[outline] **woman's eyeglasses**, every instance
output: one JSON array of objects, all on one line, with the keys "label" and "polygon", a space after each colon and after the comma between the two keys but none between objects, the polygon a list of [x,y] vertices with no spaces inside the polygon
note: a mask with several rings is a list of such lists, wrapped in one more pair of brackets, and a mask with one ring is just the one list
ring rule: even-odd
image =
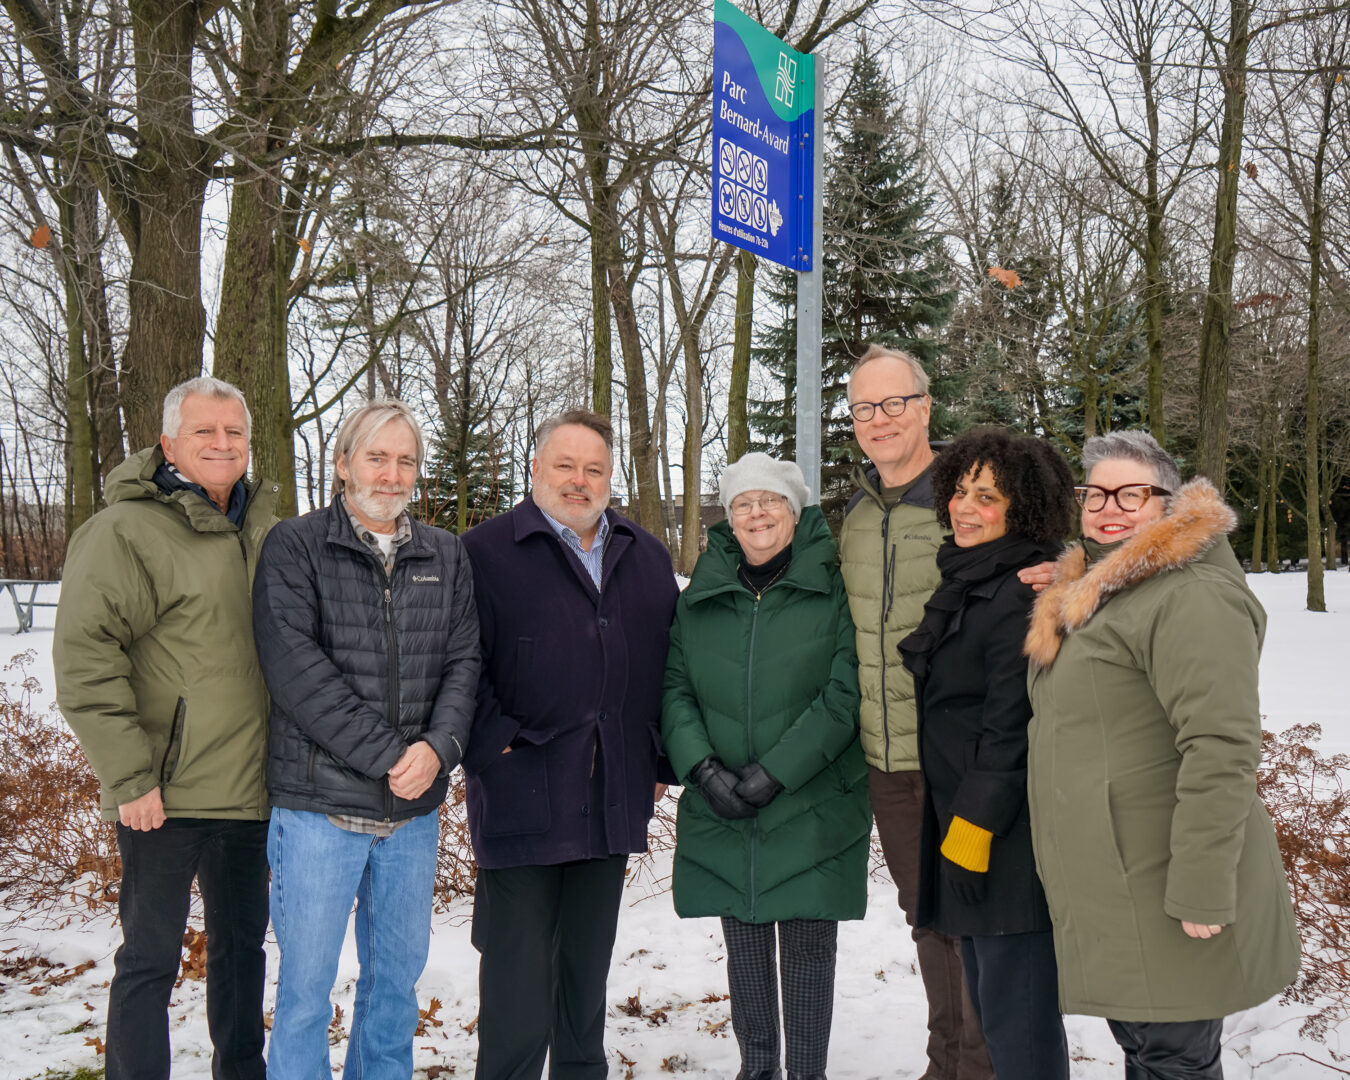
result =
[{"label": "woman's eyeglasses", "polygon": [[767,493],[754,498],[748,497],[737,497],[730,505],[730,512],[732,516],[741,517],[748,515],[756,504],[767,513],[775,512],[785,505],[786,500],[782,495]]},{"label": "woman's eyeglasses", "polygon": [[1153,496],[1165,497],[1172,495],[1170,491],[1161,487],[1149,484],[1131,484],[1112,489],[1106,489],[1092,485],[1082,485],[1074,487],[1075,499],[1088,512],[1096,512],[1105,508],[1108,498],[1113,498],[1121,511],[1128,513],[1138,512]]}]

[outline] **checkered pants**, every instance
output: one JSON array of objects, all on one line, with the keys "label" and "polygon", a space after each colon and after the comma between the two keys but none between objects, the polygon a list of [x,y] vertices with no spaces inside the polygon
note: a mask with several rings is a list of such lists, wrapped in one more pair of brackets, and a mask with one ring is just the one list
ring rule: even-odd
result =
[{"label": "checkered pants", "polygon": [[781,953],[783,1006],[787,1070],[793,1073],[821,1073],[825,1072],[833,1005],[837,933],[837,921],[792,919],[776,923],[749,924],[730,917],[721,918],[726,943],[732,1024],[740,1051],[742,1069],[747,1072],[770,1071],[779,1068],[778,957]]}]

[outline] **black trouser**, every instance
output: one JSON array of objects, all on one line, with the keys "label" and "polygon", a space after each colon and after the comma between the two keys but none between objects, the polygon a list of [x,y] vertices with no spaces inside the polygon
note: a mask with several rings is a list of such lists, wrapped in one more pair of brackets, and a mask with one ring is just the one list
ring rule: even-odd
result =
[{"label": "black trouser", "polygon": [[267,821],[170,818],[158,830],[138,831],[116,826],[122,869],[119,909],[124,941],[115,954],[106,1039],[106,1080],[167,1080],[170,1074],[169,1001],[179,973],[193,877],[197,878],[203,902],[207,949],[207,1020],[213,1046],[212,1075],[216,1080],[264,1080],[262,1005],[265,963],[263,941],[268,919]]},{"label": "black trouser", "polygon": [[1116,1041],[1125,1051],[1125,1080],[1222,1080],[1221,1047],[1222,1019],[1185,1022],[1132,1022],[1108,1020],[1108,1025]]},{"label": "black trouser", "polygon": [[777,961],[781,953],[783,1017],[786,1042],[786,1063],[789,1073],[812,1074],[825,1072],[832,1017],[836,961],[837,921],[794,919],[756,925],[723,916],[732,1024],[740,1052],[742,1071],[750,1073],[776,1071],[779,1066],[779,982]]},{"label": "black trouser", "polygon": [[1069,1063],[1066,1037],[1058,1002],[1057,970],[1052,931],[992,936],[961,937],[961,952],[967,985],[982,1028],[997,1080],[1069,1080]]},{"label": "black trouser", "polygon": [[[912,929],[917,961],[927,999],[928,1067],[923,1080],[993,1080],[994,1074],[981,1029],[965,984],[958,940],[929,927]],[[907,921],[912,928],[918,903],[923,805],[923,783],[919,770],[886,773],[869,766],[869,793],[879,839]]]},{"label": "black trouser", "polygon": [[480,954],[480,994],[476,1080],[538,1080],[547,1052],[552,1080],[603,1080],[608,1070],[604,1047],[607,980],[628,856],[620,855],[563,864],[477,871],[471,942]]}]

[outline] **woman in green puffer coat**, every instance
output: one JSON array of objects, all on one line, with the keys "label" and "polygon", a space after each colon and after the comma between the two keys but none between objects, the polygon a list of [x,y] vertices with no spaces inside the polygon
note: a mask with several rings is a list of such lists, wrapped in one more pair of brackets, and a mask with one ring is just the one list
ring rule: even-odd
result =
[{"label": "woman in green puffer coat", "polygon": [[738,1080],[777,1080],[780,1074],[776,953],[781,950],[786,1061],[790,1080],[823,1080],[832,1012],[837,920],[863,917],[871,824],[864,760],[858,740],[858,692],[854,630],[831,536],[819,507],[802,507],[809,495],[798,466],[755,453],[728,467],[721,479],[721,498],[730,518],[709,530],[708,546],[677,606],[666,676],[662,728],[666,752],[685,788],[679,802],[673,884],[675,908],[680,917],[721,916],[726,939],[732,1020],[742,1059]]},{"label": "woman in green puffer coat", "polygon": [[1030,662],[1029,795],[1035,856],[1053,921],[1062,1011],[1105,1017],[1125,1056],[1125,1075],[1173,1080],[1219,1080],[1222,1017],[1258,1004],[1282,990],[1298,973],[1299,949],[1292,906],[1272,823],[1256,791],[1261,744],[1258,662],[1266,618],[1225,538],[1237,519],[1204,478],[1181,486],[1175,462],[1144,432],[1117,432],[1088,440],[1083,455],[1088,482],[1078,489],[1085,542],[1060,558],[1056,579],[1037,601],[1026,646]]}]

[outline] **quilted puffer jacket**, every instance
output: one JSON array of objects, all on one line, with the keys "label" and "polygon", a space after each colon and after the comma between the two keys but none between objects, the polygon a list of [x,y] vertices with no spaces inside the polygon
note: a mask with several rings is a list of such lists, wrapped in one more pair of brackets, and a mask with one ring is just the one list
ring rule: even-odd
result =
[{"label": "quilted puffer jacket", "polygon": [[[414,522],[412,538],[399,547],[390,576],[374,553],[356,536],[345,510],[337,504],[277,524],[264,545],[254,587],[254,629],[259,657],[271,699],[267,788],[275,807],[397,821],[431,812],[445,799],[449,775],[468,743],[480,668],[478,624],[469,561],[457,536]],[[435,783],[415,801],[395,798],[385,776],[410,743],[421,740],[430,744],[445,765]]]},{"label": "quilted puffer jacket", "polygon": [[[792,918],[857,919],[865,914],[867,861],[871,829],[866,768],[858,737],[858,694],[854,630],[830,532],[818,507],[806,507],[794,533],[792,558],[785,575],[757,599],[736,576],[741,550],[725,521],[710,528],[708,543],[677,606],[666,673],[662,731],[670,761],[686,786],[679,800],[672,888],[676,913],[682,917],[731,916],[745,922],[763,923]],[[734,769],[757,761],[786,788],[753,819],[726,820],[717,816],[688,778],[692,769],[710,754]]]}]

